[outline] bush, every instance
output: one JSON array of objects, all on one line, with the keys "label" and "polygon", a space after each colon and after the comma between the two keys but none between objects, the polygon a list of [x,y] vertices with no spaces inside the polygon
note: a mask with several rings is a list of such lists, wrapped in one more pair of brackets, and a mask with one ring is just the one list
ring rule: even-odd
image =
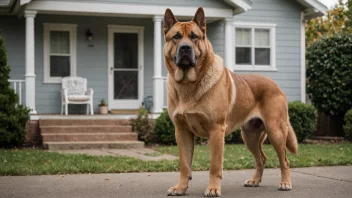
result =
[{"label": "bush", "polygon": [[290,122],[296,134],[298,142],[302,142],[304,139],[308,137],[315,131],[317,122],[317,113],[315,108],[311,105],[302,103],[298,101],[296,101],[288,104]]},{"label": "bush", "polygon": [[352,34],[348,35],[337,35],[327,38],[325,38],[311,45],[307,50],[307,57],[308,61],[307,72],[307,91],[310,95],[312,101],[319,111],[321,111],[328,115],[336,116],[342,119],[347,111],[347,110],[352,108],[352,62]]},{"label": "bush", "polygon": [[351,140],[352,140],[352,109],[350,109],[346,114],[344,118],[345,124],[343,128],[344,128],[345,136],[346,139]]},{"label": "bush", "polygon": [[232,133],[227,135],[225,138],[225,143],[230,144],[244,143],[242,138],[241,131],[239,128],[237,129],[233,132]]},{"label": "bush", "polygon": [[167,110],[164,110],[162,114],[156,119],[155,131],[157,138],[157,142],[161,144],[168,145],[176,145],[175,130],[174,124],[170,118]]},{"label": "bush", "polygon": [[11,147],[22,146],[24,141],[26,131],[25,126],[29,118],[29,114],[30,110],[21,105],[18,105],[18,96],[10,86],[9,82],[8,82],[10,70],[10,66],[7,65],[7,56],[4,41],[0,35],[0,99],[0,147]]},{"label": "bush", "polygon": [[138,114],[136,119],[131,119],[130,121],[132,126],[132,130],[138,133],[138,140],[143,141],[147,144],[150,144],[155,142],[155,138],[156,138],[154,129],[155,129],[154,125],[153,120],[149,118],[149,115],[147,110],[142,107],[139,110]]}]

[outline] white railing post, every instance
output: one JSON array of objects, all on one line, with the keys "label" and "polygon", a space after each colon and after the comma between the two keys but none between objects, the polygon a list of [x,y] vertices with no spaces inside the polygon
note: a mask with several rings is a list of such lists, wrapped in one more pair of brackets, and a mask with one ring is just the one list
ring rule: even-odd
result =
[{"label": "white railing post", "polygon": [[163,18],[162,16],[155,16],[153,17],[154,25],[154,67],[153,88],[154,93],[153,98],[153,112],[156,113],[162,113],[163,109],[162,110],[163,104],[163,87],[162,66],[162,31],[161,27]]},{"label": "white railing post", "polygon": [[[9,79],[9,81],[8,79],[9,83],[13,83],[13,88],[15,93],[18,95],[19,99],[18,104],[22,104],[22,84],[25,83],[25,80],[17,80]],[[17,83],[18,85],[18,91],[17,88]]]},{"label": "white railing post", "polygon": [[34,19],[36,15],[37,11],[30,11],[26,10],[24,15],[26,19],[26,29],[25,33],[26,37],[25,46],[25,55],[26,53],[25,61],[26,59],[25,65],[26,71],[25,75],[26,85],[26,106],[31,110],[30,114],[36,114],[35,101],[35,76],[36,78],[35,71],[35,38],[35,34]]}]

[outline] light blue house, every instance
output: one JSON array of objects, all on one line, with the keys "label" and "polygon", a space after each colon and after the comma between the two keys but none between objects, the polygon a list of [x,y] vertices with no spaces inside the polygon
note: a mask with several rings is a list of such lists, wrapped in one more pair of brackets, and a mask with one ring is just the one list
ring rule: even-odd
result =
[{"label": "light blue house", "polygon": [[[78,76],[87,78],[89,87],[94,89],[94,106],[96,112],[101,98],[105,98],[110,109],[138,109],[145,97],[153,95],[154,113],[160,113],[165,105],[166,96],[164,84],[167,72],[164,66],[162,53],[163,45],[162,22],[165,9],[170,8],[179,20],[190,20],[199,6],[204,7],[207,18],[207,35],[212,43],[216,53],[223,57],[227,67],[238,73],[259,73],[274,79],[284,91],[290,101],[297,100],[305,101],[305,31],[304,20],[324,15],[327,8],[317,0],[98,0],[6,0],[0,2],[0,31],[5,40],[8,53],[8,62],[12,69],[10,78],[17,91],[21,96],[21,102],[32,109],[32,114],[59,114],[61,103],[61,76]],[[86,108],[69,108],[70,113],[80,112]]]}]

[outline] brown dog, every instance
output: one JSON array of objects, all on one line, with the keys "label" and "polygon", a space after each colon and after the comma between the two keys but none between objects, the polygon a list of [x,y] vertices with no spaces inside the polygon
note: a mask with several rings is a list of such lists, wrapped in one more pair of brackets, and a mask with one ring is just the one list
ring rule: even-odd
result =
[{"label": "brown dog", "polygon": [[288,190],[292,189],[290,177],[289,163],[286,154],[286,149],[296,154],[298,149],[296,137],[289,121],[287,101],[283,93],[274,81],[259,75],[237,75],[224,67],[223,60],[214,53],[212,46],[206,35],[206,21],[203,8],[199,8],[191,22],[178,22],[169,8],[166,10],[164,18],[164,36],[165,40],[164,51],[165,63],[169,73],[167,82],[168,96],[168,110],[170,117],[175,125],[175,132],[180,158],[180,176],[178,184],[168,190],[166,195],[184,195],[188,187],[188,183],[191,178],[191,170],[195,135],[209,139],[211,155],[210,180],[204,195],[209,197],[221,195],[221,185],[223,162],[224,137],[238,127],[241,127],[243,139],[247,147],[254,156],[256,164],[256,170],[252,178],[245,181],[244,186],[258,186],[261,180],[266,159],[262,149],[262,145],[267,136],[277,152],[280,163],[282,179],[278,190]]}]

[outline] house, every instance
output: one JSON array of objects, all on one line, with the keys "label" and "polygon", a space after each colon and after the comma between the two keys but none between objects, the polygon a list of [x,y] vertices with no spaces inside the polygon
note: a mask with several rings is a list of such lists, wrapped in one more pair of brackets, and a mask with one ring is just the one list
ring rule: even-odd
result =
[{"label": "house", "polygon": [[[101,98],[105,98],[110,109],[138,109],[145,97],[153,96],[153,112],[158,115],[166,105],[165,83],[167,72],[163,64],[163,43],[162,22],[165,9],[169,7],[180,20],[190,20],[199,6],[204,6],[207,19],[207,35],[212,43],[216,53],[223,57],[228,68],[239,73],[259,73],[274,79],[284,91],[290,101],[298,100],[305,101],[305,31],[304,20],[324,15],[327,8],[317,0],[177,0],[100,0],[6,0],[0,2],[0,31],[5,40],[8,53],[8,60],[12,70],[10,75],[11,81],[21,96],[21,102],[31,109],[32,119],[37,119],[42,114],[59,114],[61,105],[61,76],[80,76],[88,79],[88,86],[94,90],[94,107],[96,112]],[[71,113],[83,112],[85,108],[69,108]]]}]

